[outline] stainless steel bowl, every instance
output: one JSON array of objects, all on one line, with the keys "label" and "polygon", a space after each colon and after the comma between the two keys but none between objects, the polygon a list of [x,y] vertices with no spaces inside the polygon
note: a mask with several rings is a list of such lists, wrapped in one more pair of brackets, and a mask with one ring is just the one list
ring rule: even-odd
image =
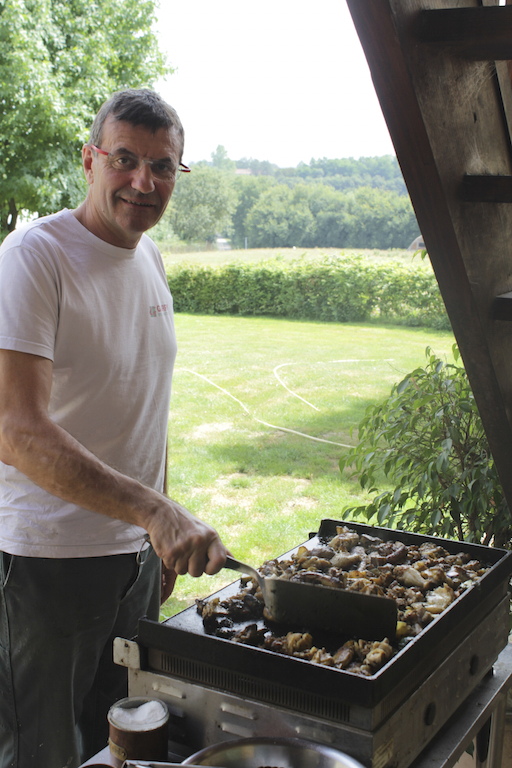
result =
[{"label": "stainless steel bowl", "polygon": [[332,748],[304,740],[288,738],[267,738],[259,737],[220,743],[204,749],[192,755],[184,761],[182,765],[218,766],[224,768],[265,768],[269,766],[273,768],[365,768],[361,763],[349,756]]}]

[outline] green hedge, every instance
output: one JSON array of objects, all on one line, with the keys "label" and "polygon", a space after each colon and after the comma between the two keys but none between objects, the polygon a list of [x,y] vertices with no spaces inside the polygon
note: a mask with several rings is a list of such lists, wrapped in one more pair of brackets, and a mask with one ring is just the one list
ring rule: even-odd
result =
[{"label": "green hedge", "polygon": [[323,321],[349,322],[379,319],[386,322],[446,329],[450,326],[436,280],[429,266],[419,262],[415,267],[396,262],[375,263],[358,256],[336,258],[327,258],[314,262],[301,259],[291,262],[284,262],[279,259],[255,264],[237,263],[219,267],[205,267],[190,265],[180,265],[168,271],[168,281],[173,297],[176,311],[202,314],[261,315]]}]

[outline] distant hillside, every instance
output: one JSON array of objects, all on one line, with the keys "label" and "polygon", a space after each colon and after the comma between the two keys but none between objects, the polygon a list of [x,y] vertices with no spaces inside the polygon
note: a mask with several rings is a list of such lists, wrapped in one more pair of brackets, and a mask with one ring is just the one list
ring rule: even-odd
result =
[{"label": "distant hillside", "polygon": [[363,187],[370,187],[392,191],[405,196],[407,191],[396,157],[389,155],[378,157],[363,157],[358,159],[350,158],[332,159],[324,158],[316,160],[312,159],[309,164],[301,163],[296,168],[281,168],[267,161],[243,158],[234,162],[237,170],[249,170],[253,176],[271,176],[281,183],[286,183],[291,186],[296,183],[313,182],[327,184],[338,190],[345,190]]}]

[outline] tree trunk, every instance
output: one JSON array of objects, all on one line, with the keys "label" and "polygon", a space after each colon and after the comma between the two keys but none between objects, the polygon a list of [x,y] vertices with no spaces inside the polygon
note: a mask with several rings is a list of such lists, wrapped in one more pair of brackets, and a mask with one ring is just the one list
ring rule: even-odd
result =
[{"label": "tree trunk", "polygon": [[18,211],[15,202],[14,198],[9,199],[9,214],[7,218],[7,227],[9,232],[14,231],[17,221],[18,215]]},{"label": "tree trunk", "polygon": [[10,198],[6,207],[5,204],[0,207],[0,240],[15,229],[18,216],[18,210],[14,198]]}]

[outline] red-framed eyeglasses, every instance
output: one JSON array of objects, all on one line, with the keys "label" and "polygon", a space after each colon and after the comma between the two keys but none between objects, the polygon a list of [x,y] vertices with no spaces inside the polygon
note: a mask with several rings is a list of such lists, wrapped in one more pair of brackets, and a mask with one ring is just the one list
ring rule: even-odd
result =
[{"label": "red-framed eyeglasses", "polygon": [[180,173],[187,173],[191,172],[191,168],[180,162],[177,168],[170,162],[166,160],[149,160],[134,154],[127,151],[109,152],[94,145],[88,145],[96,152],[107,157],[109,164],[114,170],[124,172],[134,172],[139,170],[144,165],[148,165],[154,177],[168,181],[178,177]]}]

